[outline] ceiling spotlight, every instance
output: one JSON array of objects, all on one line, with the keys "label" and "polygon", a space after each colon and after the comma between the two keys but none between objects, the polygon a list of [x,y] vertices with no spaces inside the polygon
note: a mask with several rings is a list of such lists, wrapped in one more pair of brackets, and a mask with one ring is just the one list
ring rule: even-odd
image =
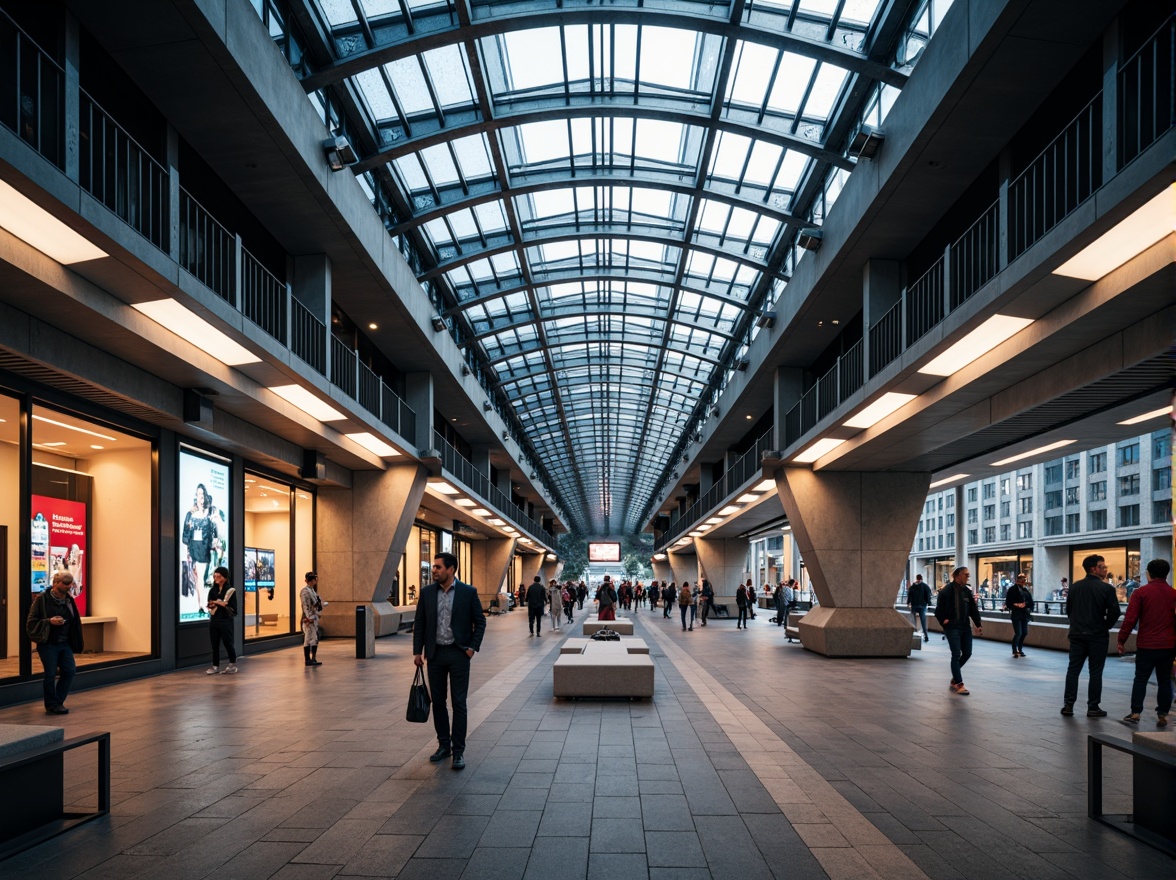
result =
[{"label": "ceiling spotlight", "polygon": [[470,375],[472,371],[468,365],[463,363],[461,366],[461,375],[466,376]]},{"label": "ceiling spotlight", "polygon": [[508,431],[504,431],[502,436],[504,441],[509,441],[511,438],[510,432]]},{"label": "ceiling spotlight", "polygon": [[444,331],[448,327],[443,316],[436,315],[431,318],[431,324],[433,329],[438,332]]},{"label": "ceiling spotlight", "polygon": [[336,136],[325,139],[322,144],[329,167],[334,172],[340,171],[349,165],[356,164],[358,157],[348,139],[343,136]]},{"label": "ceiling spotlight", "polygon": [[867,125],[863,125],[855,135],[849,147],[848,153],[862,159],[874,159],[885,140],[886,135],[882,129]]},{"label": "ceiling spotlight", "polygon": [[739,358],[734,362],[734,367],[737,371],[744,372],[750,367],[750,360],[747,358]]},{"label": "ceiling spotlight", "polygon": [[535,479],[537,478],[537,472],[532,471],[530,474],[530,479],[534,480]]},{"label": "ceiling spotlight", "polygon": [[801,248],[815,252],[820,249],[823,237],[823,231],[816,228],[806,228],[801,230],[797,239],[797,243]]},{"label": "ceiling spotlight", "polygon": [[483,403],[483,407],[484,411],[489,412],[493,410],[493,405],[491,401],[487,399]]},{"label": "ceiling spotlight", "polygon": [[374,331],[378,329],[378,325],[374,322],[370,322],[368,325],[369,329]]},{"label": "ceiling spotlight", "polygon": [[766,311],[759,314],[756,321],[758,327],[766,329],[770,329],[774,327],[777,315],[775,311]]}]

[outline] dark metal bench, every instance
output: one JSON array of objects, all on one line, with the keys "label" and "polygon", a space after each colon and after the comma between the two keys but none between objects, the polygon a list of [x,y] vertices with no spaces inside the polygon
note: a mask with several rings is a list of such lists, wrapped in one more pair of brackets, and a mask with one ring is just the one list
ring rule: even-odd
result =
[{"label": "dark metal bench", "polygon": [[[1176,756],[1152,747],[1107,736],[1091,734],[1088,738],[1088,813],[1090,818],[1176,858]],[[1132,755],[1132,814],[1112,814],[1103,813],[1103,747]]]}]

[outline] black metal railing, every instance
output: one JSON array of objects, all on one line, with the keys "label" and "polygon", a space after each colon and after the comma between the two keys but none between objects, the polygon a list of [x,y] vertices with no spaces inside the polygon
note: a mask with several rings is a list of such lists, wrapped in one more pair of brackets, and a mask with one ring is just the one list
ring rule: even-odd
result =
[{"label": "black metal railing", "polygon": [[221,298],[234,304],[235,291],[236,238],[218,222],[185,190],[181,187],[179,226],[180,236],[179,261],[181,266]]},{"label": "black metal railing", "polygon": [[0,123],[14,132],[40,154],[60,169],[65,167],[64,130],[64,99],[65,76],[63,68],[22,31],[4,14],[0,11]]},{"label": "black metal railing", "polygon": [[906,333],[905,344],[909,347],[945,318],[944,286],[944,261],[942,256],[906,290]]},{"label": "black metal railing", "polygon": [[283,343],[287,344],[287,302],[289,298],[286,285],[270,272],[246,249],[241,248],[241,276],[240,309],[243,314],[272,337]]},{"label": "black metal railing", "polygon": [[840,402],[846,400],[860,389],[864,384],[864,342],[860,339],[840,357],[838,364],[838,393]]},{"label": "black metal railing", "polygon": [[901,298],[869,328],[869,374],[871,378],[900,356],[904,349],[903,338],[903,323],[902,319],[904,304]]},{"label": "black metal railing", "polygon": [[79,183],[89,193],[158,248],[166,253],[169,249],[170,209],[170,177],[167,168],[157,161],[120,126],[86,92],[80,91],[79,154]]},{"label": "black metal railing", "polygon": [[1014,259],[1025,251],[1089,198],[1102,182],[1102,149],[1101,91],[1077,115],[1055,139],[1009,184],[1009,258]]},{"label": "black metal railing", "polygon": [[998,199],[952,244],[950,254],[950,306],[952,310],[956,309],[995,276],[1000,268],[1000,200]]},{"label": "black metal railing", "polygon": [[330,342],[331,348],[330,381],[341,389],[349,397],[356,398],[357,388],[357,377],[358,353],[332,334]]},{"label": "black metal railing", "polygon": [[1176,123],[1176,15],[1169,18],[1139,50],[1120,66],[1117,77],[1118,104],[1117,167],[1121,169],[1162,136]]},{"label": "black metal railing", "polygon": [[291,331],[290,350],[318,373],[326,375],[326,325],[315,317],[312,312],[296,299],[291,296],[290,303],[290,323]]},{"label": "black metal railing", "polygon": [[416,435],[416,416],[414,410],[390,388],[386,385],[382,385],[381,390],[382,403],[380,415],[382,422],[406,438],[415,439]]},{"label": "black metal railing", "polygon": [[361,405],[369,411],[378,415],[381,411],[381,378],[365,364],[359,361],[358,366],[356,398]]}]

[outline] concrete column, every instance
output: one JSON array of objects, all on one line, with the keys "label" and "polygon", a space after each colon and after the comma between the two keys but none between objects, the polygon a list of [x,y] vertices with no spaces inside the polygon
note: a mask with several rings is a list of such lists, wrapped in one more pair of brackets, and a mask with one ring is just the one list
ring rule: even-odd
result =
[{"label": "concrete column", "polygon": [[785,416],[801,398],[804,390],[803,370],[796,368],[777,368],[774,373],[774,406],[773,449],[782,450],[788,445],[786,441]]},{"label": "concrete column", "polygon": [[[698,560],[698,577],[710,580],[715,596],[715,603],[734,605],[737,588],[750,576],[747,570],[748,542],[745,538],[696,538],[694,542]],[[689,577],[689,573],[679,573],[684,577]]]},{"label": "concrete column", "polygon": [[331,603],[323,610],[324,625],[331,636],[353,635],[356,605],[371,605],[372,619],[378,619],[384,610],[391,612],[389,598],[425,488],[428,471],[415,461],[392,465],[383,471],[354,471],[351,489],[324,487],[318,493],[316,537],[320,595]]},{"label": "concrete column", "polygon": [[329,329],[332,294],[332,267],[330,259],[324,254],[313,254],[293,257],[292,295]]},{"label": "concrete column", "polygon": [[562,564],[557,560],[547,560],[545,553],[539,558],[543,559],[543,563],[540,568],[540,574],[545,585],[551,578],[558,578],[558,573],[562,568]]},{"label": "concrete column", "polygon": [[[473,576],[473,586],[477,589],[484,607],[488,607],[491,599],[495,598],[506,582],[516,542],[514,538],[492,538],[485,541],[471,542],[471,557]],[[522,582],[529,585],[534,572]]]},{"label": "concrete column", "polygon": [[434,388],[431,374],[426,372],[405,374],[405,401],[416,414],[416,433],[414,437],[408,438],[416,450],[427,450],[434,447],[433,428],[434,398]]},{"label": "concrete column", "polygon": [[901,278],[901,263],[897,261],[874,259],[869,259],[863,270],[863,366],[864,372],[863,379],[868,378],[871,351],[870,346],[870,328],[878,322],[901,298],[902,291]]},{"label": "concrete column", "polygon": [[471,446],[470,460],[474,467],[481,473],[488,476],[490,472],[490,448],[487,446]]},{"label": "concrete column", "polygon": [[1044,546],[1035,549],[1033,563],[1032,592],[1037,601],[1048,599],[1061,585],[1061,577],[1071,578],[1069,546]]},{"label": "concrete column", "polygon": [[923,473],[814,472],[806,468],[786,467],[779,471],[776,485],[820,605],[800,620],[801,643],[810,650],[829,656],[873,656],[904,657],[910,654],[912,626],[894,608],[895,591],[903,573],[926,497],[931,475]]},{"label": "concrete column", "polygon": [[[675,558],[680,558],[678,554],[668,551],[666,561],[652,561],[653,577],[659,581],[663,580],[670,581],[675,579],[675,575],[674,562]],[[686,564],[682,561],[682,565]]]},{"label": "concrete column", "polygon": [[959,560],[968,558],[966,540],[967,534],[964,484],[960,484],[954,489],[955,519],[955,550],[956,568],[963,564]]}]

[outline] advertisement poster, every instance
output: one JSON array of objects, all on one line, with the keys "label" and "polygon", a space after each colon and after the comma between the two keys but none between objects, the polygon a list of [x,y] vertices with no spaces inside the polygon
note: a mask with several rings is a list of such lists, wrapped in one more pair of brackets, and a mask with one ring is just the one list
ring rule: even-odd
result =
[{"label": "advertisement poster", "polygon": [[244,592],[255,592],[259,587],[266,589],[275,587],[275,551],[270,549],[263,549],[246,547],[244,553]]},{"label": "advertisement poster", "polygon": [[180,623],[204,621],[208,619],[206,591],[212,583],[212,574],[218,566],[229,566],[230,523],[229,518],[230,496],[230,465],[226,462],[209,458],[181,449],[179,455],[179,536],[179,592],[178,611]]},{"label": "advertisement poster", "polygon": [[41,592],[49,587],[56,572],[67,571],[72,574],[74,582],[71,592],[82,616],[87,614],[86,574],[87,512],[85,503],[32,494],[31,560],[32,592]]}]

